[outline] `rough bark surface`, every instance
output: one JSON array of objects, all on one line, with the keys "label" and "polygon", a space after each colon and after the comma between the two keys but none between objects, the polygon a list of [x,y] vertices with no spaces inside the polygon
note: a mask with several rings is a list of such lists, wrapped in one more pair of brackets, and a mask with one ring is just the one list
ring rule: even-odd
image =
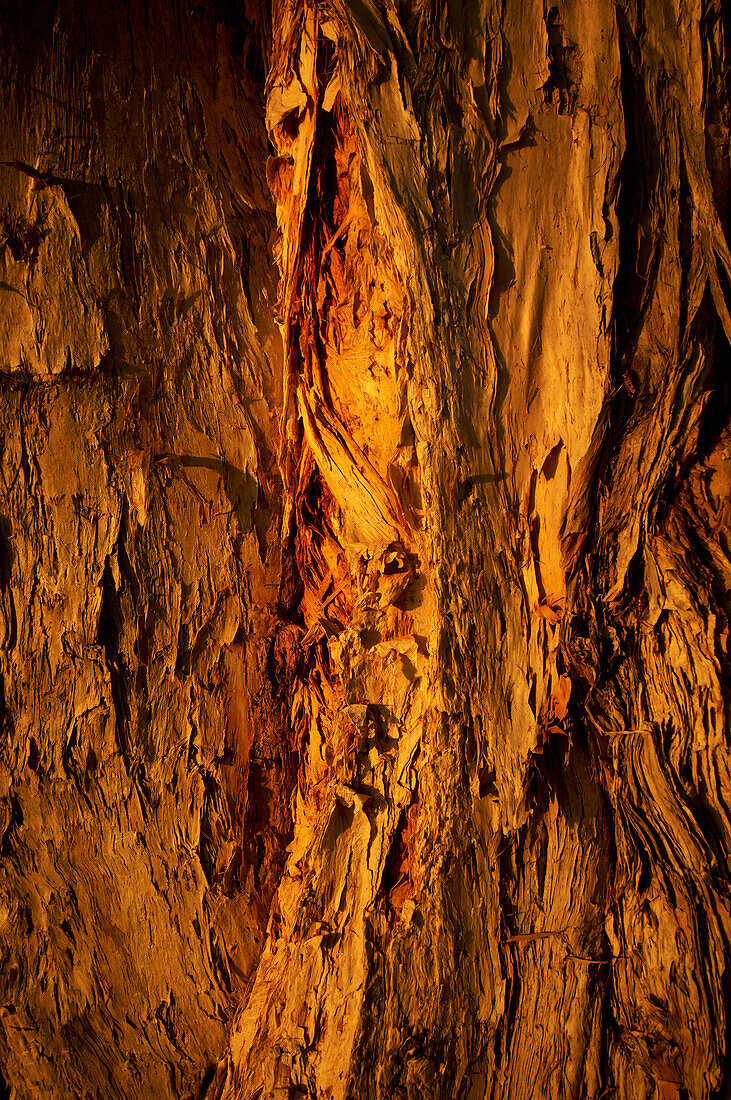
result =
[{"label": "rough bark surface", "polygon": [[661,1100],[730,1096],[728,1002],[731,947],[730,560],[731,419],[729,401],[731,18],[723,2],[439,0],[286,0],[249,4],[61,0],[34,9],[4,5],[0,127],[1,541],[0,584],[2,945],[0,1059],[7,1096],[522,1100],[526,1097]]},{"label": "rough bark surface", "polygon": [[166,1097],[193,1093],[226,1048],[229,1018],[257,955],[272,888],[289,836],[290,754],[282,747],[270,652],[271,592],[278,582],[278,475],[275,454],[281,387],[281,344],[273,317],[278,278],[271,253],[276,220],[265,177],[262,26],[256,13],[223,19],[214,6],[79,3],[3,6],[1,139],[2,529],[1,615],[3,707],[2,762],[2,1072],[13,1097]]}]

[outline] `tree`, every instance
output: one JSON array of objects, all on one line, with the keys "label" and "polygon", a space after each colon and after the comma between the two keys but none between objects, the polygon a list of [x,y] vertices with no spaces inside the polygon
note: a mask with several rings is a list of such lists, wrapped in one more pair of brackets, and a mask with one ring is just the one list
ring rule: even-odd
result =
[{"label": "tree", "polygon": [[726,1002],[729,946],[729,382],[729,13],[722,3],[582,5],[276,0],[270,5],[66,1],[2,9],[2,483],[2,1004],[0,1056],[7,1096],[409,1098],[722,1097],[729,1093]]}]

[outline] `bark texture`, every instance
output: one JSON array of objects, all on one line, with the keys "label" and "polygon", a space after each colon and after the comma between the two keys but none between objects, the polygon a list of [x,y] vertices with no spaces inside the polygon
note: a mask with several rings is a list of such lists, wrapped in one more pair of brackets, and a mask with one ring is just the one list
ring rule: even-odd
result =
[{"label": "bark texture", "polygon": [[276,725],[267,622],[278,577],[277,472],[274,453],[281,388],[280,341],[273,318],[277,281],[271,250],[275,221],[265,175],[262,27],[258,15],[161,4],[80,3],[3,6],[1,161],[2,486],[1,663],[3,690],[2,779],[2,1072],[13,1097],[158,1097],[192,1095],[226,1048],[230,1008],[256,959],[275,873],[289,836],[289,758]]},{"label": "bark texture", "polygon": [[275,0],[269,5],[65,1],[4,11],[0,137],[2,529],[0,582],[2,945],[0,1058],[8,1096],[170,1097],[457,1100],[722,1098],[731,1094],[728,1042],[731,822],[729,651],[731,420],[729,401],[731,16],[720,0],[537,3],[532,0]]}]

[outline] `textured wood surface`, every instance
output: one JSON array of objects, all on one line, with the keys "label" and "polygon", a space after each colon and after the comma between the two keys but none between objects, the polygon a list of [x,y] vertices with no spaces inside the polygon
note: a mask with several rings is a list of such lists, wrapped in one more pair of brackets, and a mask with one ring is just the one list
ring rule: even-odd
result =
[{"label": "textured wood surface", "polygon": [[728,1096],[731,806],[729,703],[731,255],[729,251],[730,16],[722,2],[581,3],[293,0],[238,5],[70,1],[2,11],[0,150],[0,478],[0,664],[3,722],[0,762],[0,1067],[9,1097],[216,1097],[220,1100],[525,1100],[707,1100]]}]

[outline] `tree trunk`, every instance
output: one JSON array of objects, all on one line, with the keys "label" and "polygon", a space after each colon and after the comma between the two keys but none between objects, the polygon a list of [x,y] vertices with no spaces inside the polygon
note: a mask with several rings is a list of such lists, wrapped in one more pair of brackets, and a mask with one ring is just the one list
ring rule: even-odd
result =
[{"label": "tree trunk", "polygon": [[13,0],[2,7],[0,154],[0,477],[0,848],[0,1097],[361,1100],[688,1099],[731,1096],[727,1051],[731,901],[729,372],[731,17],[723,0],[534,3],[361,0],[183,3],[178,0]]}]

